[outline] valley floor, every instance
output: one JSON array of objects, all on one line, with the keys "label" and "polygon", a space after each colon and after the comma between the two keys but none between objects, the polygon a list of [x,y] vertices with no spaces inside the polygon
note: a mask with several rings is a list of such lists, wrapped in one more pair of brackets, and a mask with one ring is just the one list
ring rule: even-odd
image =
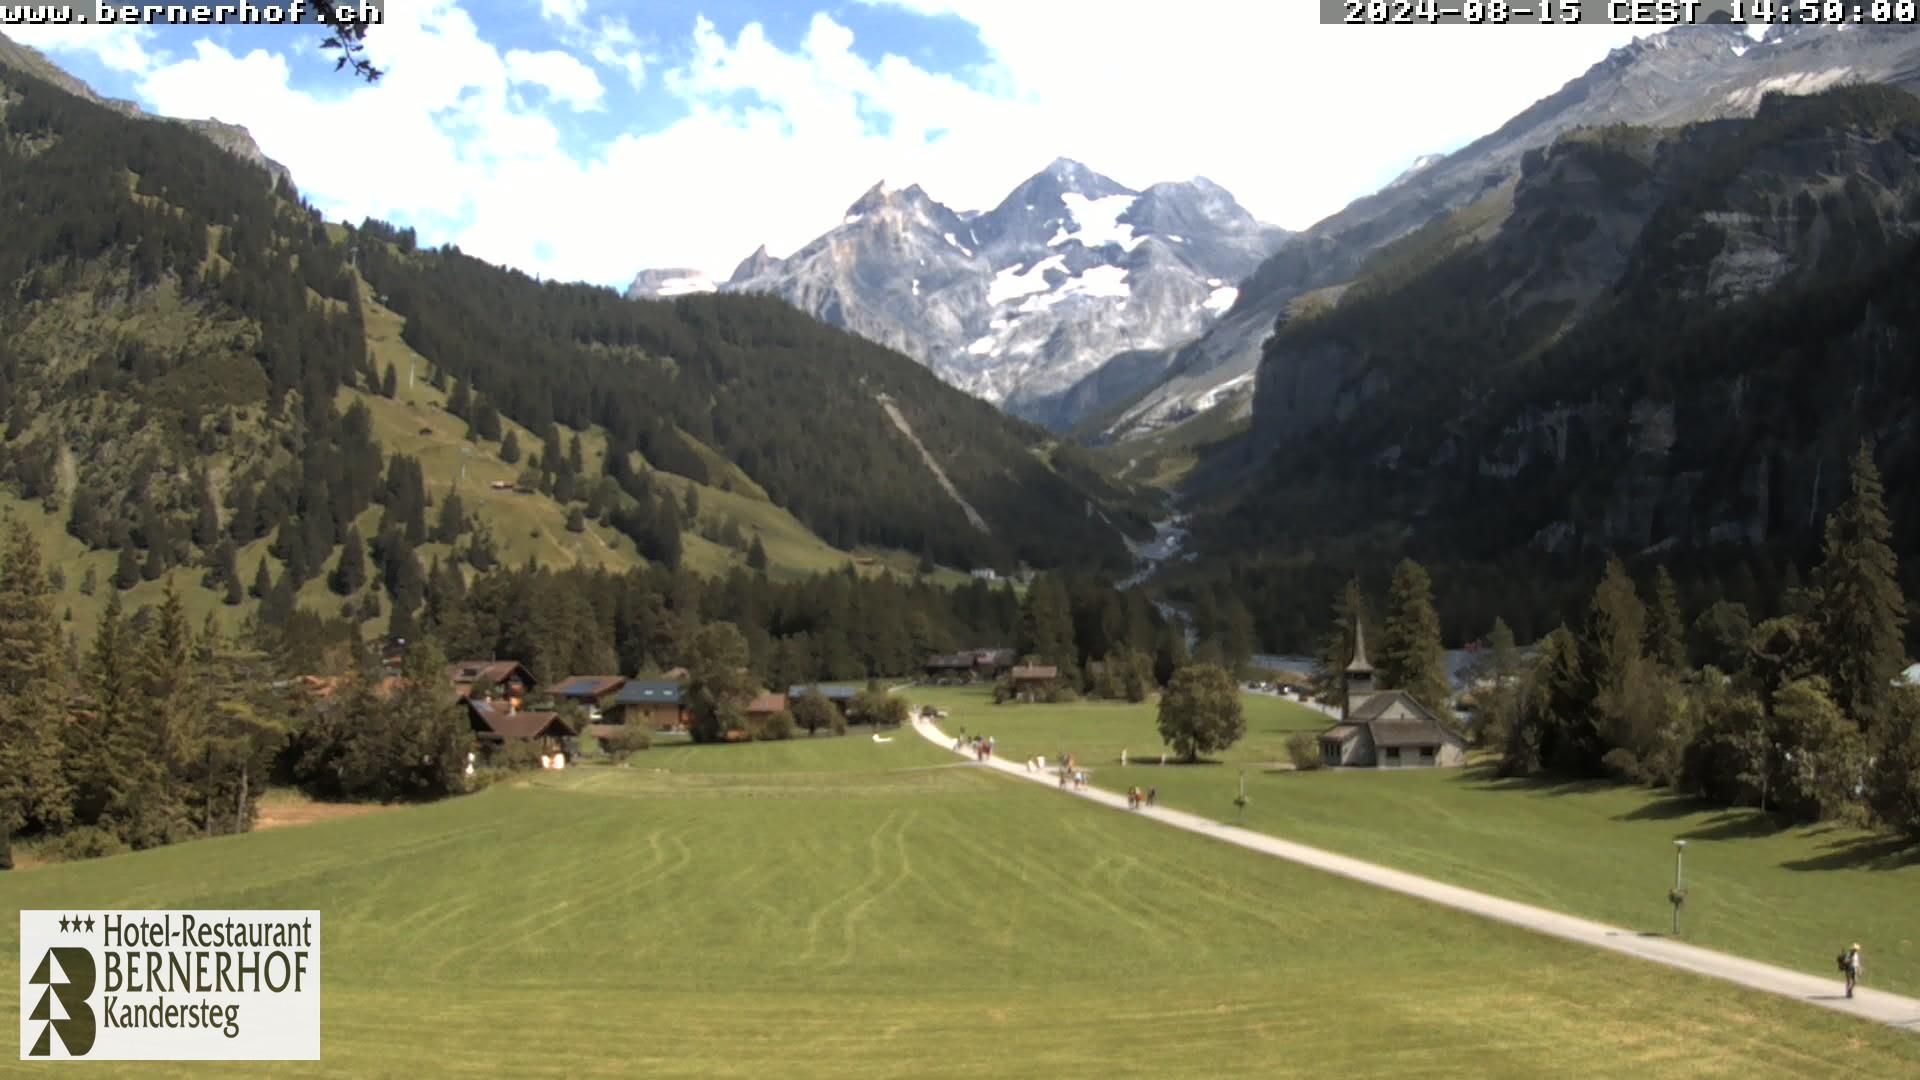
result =
[{"label": "valley floor", "polygon": [[921,688],[911,697],[949,710],[943,727],[995,735],[1002,757],[1013,761],[1070,750],[1089,771],[1093,785],[1111,791],[1156,786],[1160,804],[1216,821],[1236,820],[1235,796],[1243,774],[1250,801],[1243,814],[1245,828],[1464,888],[1638,932],[1665,934],[1672,928],[1668,892],[1675,882],[1674,839],[1685,839],[1683,937],[1689,943],[1828,979],[1835,954],[1854,940],[1864,945],[1869,987],[1920,997],[1920,936],[1911,916],[1920,890],[1920,849],[1897,838],[1828,825],[1791,826],[1751,809],[1721,807],[1647,788],[1612,783],[1500,779],[1489,768],[1294,772],[1283,760],[1286,733],[1322,730],[1332,722],[1322,714],[1265,695],[1245,694],[1248,734],[1213,763],[1159,766],[1155,706],[1088,702],[1071,705],[994,705],[983,688]]},{"label": "valley floor", "polygon": [[[1810,1003],[1920,1034],[1920,999],[1860,987],[1851,999],[1838,991],[1837,979],[1817,977],[1694,946],[1674,938],[1610,926],[1468,890],[1165,807],[1131,807],[1125,795],[1092,787],[1063,789],[1070,794],[1227,843],[1452,908],[1586,946],[1604,949]],[[1057,786],[1057,773],[1028,768],[1025,763],[994,756],[982,764],[1005,774],[1048,786]],[[923,738],[936,745],[951,746],[952,738],[929,721],[919,720],[913,725]]]},{"label": "valley floor", "polygon": [[[518,779],[441,803],[0,876],[0,907],[317,908],[322,912],[323,1060],[270,1066],[273,1075],[374,1077],[1179,1076],[1789,1077],[1910,1074],[1920,1067],[1920,1039],[1875,1024],[1502,925],[1004,780],[904,732],[888,744],[855,735],[636,754],[631,767],[588,767]],[[259,1063],[71,1065],[74,1076],[256,1076]],[[0,918],[0,1010],[18,1010],[18,920]]]}]

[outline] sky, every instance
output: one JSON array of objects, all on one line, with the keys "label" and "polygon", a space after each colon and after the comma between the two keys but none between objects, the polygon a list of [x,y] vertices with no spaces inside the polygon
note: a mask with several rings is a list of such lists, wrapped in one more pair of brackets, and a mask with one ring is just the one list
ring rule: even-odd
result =
[{"label": "sky", "polygon": [[454,243],[467,253],[543,276],[622,287],[642,268],[686,267],[724,277],[760,244],[783,257],[830,228],[873,183],[916,184],[955,210],[986,209],[1056,157],[1070,157],[1132,188],[1202,175],[1226,187],[1258,219],[1299,230],[1390,181],[1421,155],[1452,150],[1491,130],[1644,31],[1604,26],[1322,26],[1305,0],[1186,0],[1173,4],[1046,0],[702,0],[692,3],[597,0],[395,0],[365,46],[385,76],[372,87],[336,71],[315,27],[6,27],[7,35],[41,49],[104,95],[132,99],[154,113],[241,123],[331,220],[376,218],[416,229],[423,244]]}]

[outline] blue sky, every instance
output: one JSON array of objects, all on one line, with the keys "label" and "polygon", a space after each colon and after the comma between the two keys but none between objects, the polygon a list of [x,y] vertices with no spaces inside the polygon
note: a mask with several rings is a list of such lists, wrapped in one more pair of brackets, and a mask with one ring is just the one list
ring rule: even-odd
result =
[{"label": "blue sky", "polygon": [[374,88],[334,72],[312,27],[8,28],[107,95],[133,99],[154,112],[242,123],[329,217],[382,217],[478,255],[548,276],[620,285],[643,267],[688,266],[722,276],[762,242],[782,256],[837,223],[844,208],[875,182],[918,184],[957,209],[985,208],[1056,156],[1074,157],[1132,187],[1202,174],[1224,185],[1261,219],[1299,229],[1383,184],[1419,155],[1453,148],[1491,129],[1634,36],[1611,27],[1328,27],[1317,24],[1316,5],[1268,0],[1184,0],[1178,5],[1128,5],[1077,0],[875,0],[782,4],[751,0],[624,4],[607,0],[406,0],[368,38],[368,52],[389,74]]}]

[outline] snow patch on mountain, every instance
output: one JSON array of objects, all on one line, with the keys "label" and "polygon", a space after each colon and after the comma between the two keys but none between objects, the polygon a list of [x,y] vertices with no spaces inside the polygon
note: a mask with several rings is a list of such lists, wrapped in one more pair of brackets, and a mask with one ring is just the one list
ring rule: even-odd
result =
[{"label": "snow patch on mountain", "polygon": [[1239,289],[1232,286],[1222,286],[1214,289],[1201,306],[1217,316],[1224,313],[1231,308],[1238,296]]},{"label": "snow patch on mountain", "polygon": [[1136,203],[1137,195],[1117,195],[1091,199],[1074,191],[1061,194],[1061,200],[1079,229],[1072,236],[1086,247],[1097,248],[1116,243],[1125,251],[1131,251],[1145,238],[1135,236],[1133,227],[1118,220]]}]

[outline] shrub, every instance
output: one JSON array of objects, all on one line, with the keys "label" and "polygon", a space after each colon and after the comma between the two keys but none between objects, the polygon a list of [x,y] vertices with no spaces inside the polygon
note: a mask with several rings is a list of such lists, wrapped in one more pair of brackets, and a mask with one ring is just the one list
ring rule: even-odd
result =
[{"label": "shrub", "polygon": [[49,841],[42,850],[49,859],[61,861],[74,861],[125,853],[130,850],[124,842],[107,830],[92,826],[82,826],[63,833]]},{"label": "shrub", "polygon": [[794,718],[790,711],[782,710],[760,722],[753,738],[762,741],[780,741],[792,738],[796,729]]},{"label": "shrub", "polygon": [[1311,732],[1295,732],[1286,740],[1286,750],[1295,769],[1301,771],[1308,771],[1321,768],[1323,763],[1320,753],[1317,739]]},{"label": "shrub", "polygon": [[607,735],[600,740],[602,749],[616,762],[625,761],[635,752],[651,749],[651,736],[645,731],[633,726],[629,726],[623,730]]},{"label": "shrub", "polygon": [[494,747],[488,756],[487,763],[493,768],[505,771],[525,770],[538,768],[543,749],[531,740],[513,739]]}]

